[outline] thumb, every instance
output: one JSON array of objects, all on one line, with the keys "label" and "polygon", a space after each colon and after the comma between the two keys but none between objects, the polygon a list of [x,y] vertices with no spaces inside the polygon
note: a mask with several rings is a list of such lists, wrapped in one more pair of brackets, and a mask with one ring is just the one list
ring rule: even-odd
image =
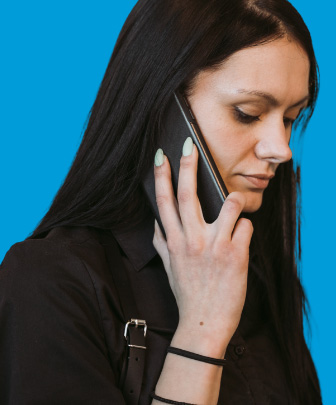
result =
[{"label": "thumb", "polygon": [[170,258],[166,240],[156,219],[155,218],[154,229],[153,245],[156,250],[160,256],[164,265],[167,274],[170,282],[171,282],[172,279],[170,263]]}]

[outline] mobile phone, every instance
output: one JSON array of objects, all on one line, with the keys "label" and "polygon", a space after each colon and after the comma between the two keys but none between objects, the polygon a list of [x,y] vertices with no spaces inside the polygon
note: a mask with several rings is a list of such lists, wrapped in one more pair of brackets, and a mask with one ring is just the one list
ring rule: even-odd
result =
[{"label": "mobile phone", "polygon": [[[205,222],[210,223],[214,222],[217,218],[225,200],[228,195],[227,189],[197,123],[196,117],[193,113],[187,100],[179,91],[173,93],[165,111],[162,123],[161,130],[156,139],[155,151],[160,147],[168,159],[171,167],[172,183],[174,191],[175,197],[177,196],[178,177],[183,145],[187,137],[191,137],[195,146],[198,148],[199,155],[197,171],[197,193],[202,210]],[[166,236],[159,213],[156,201],[154,175],[154,168],[152,164],[150,168],[142,178],[142,184],[143,188],[155,217],[165,237]],[[153,163],[155,156],[151,156]]]}]

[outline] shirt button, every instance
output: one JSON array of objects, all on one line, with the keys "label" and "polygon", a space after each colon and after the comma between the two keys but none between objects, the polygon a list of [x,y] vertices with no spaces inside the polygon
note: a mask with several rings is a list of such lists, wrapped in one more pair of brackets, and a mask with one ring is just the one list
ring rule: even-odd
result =
[{"label": "shirt button", "polygon": [[234,348],[235,353],[239,356],[243,355],[243,354],[245,351],[245,346],[241,345],[235,346],[235,350]]}]

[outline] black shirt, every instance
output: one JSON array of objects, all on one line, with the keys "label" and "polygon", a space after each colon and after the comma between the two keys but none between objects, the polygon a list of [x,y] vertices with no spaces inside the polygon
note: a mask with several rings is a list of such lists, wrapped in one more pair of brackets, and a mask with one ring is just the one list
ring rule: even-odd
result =
[{"label": "black shirt", "polygon": [[[152,403],[148,393],[154,390],[164,363],[166,351],[178,324],[178,309],[163,264],[152,243],[154,231],[154,218],[151,214],[148,218],[128,232],[111,232],[88,227],[57,227],[41,239],[27,239],[12,246],[6,255],[0,269],[0,404],[82,404],[126,404],[117,384],[121,371],[125,346],[124,331],[125,322],[113,277],[114,268],[106,259],[103,246],[109,236],[108,248],[115,255],[121,255],[121,262],[129,280],[129,294],[133,294],[142,320],[146,320],[148,327],[146,342],[146,363],[140,400],[141,405]],[[252,404],[291,404],[282,361],[277,344],[267,320],[265,305],[261,295],[255,292],[257,283],[262,283],[262,276],[250,258],[247,295],[240,323],[227,348],[226,356],[227,362],[223,369],[219,404],[247,405]]]}]

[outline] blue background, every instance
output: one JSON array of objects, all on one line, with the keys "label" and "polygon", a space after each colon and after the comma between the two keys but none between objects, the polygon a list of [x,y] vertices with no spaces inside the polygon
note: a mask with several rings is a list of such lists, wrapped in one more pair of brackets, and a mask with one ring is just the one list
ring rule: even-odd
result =
[{"label": "blue background", "polygon": [[[88,112],[94,101],[119,32],[135,1],[60,1],[19,1],[3,2],[0,7],[0,32],[2,40],[1,86],[0,165],[1,180],[0,241],[0,261],[12,244],[23,239],[31,232],[47,210],[57,190],[64,179],[80,142]],[[335,349],[334,303],[335,265],[334,250],[336,222],[332,210],[335,198],[333,167],[336,141],[333,119],[333,95],[335,91],[333,45],[335,39],[334,28],[335,3],[331,0],[322,1],[323,7],[316,7],[316,2],[304,0],[292,1],[304,18],[311,32],[321,73],[321,90],[316,111],[305,135],[302,156],[303,236],[303,283],[311,305],[312,339],[306,334],[317,369],[321,384],[324,404],[335,404],[334,386],[335,373],[333,367],[336,362]]]}]

